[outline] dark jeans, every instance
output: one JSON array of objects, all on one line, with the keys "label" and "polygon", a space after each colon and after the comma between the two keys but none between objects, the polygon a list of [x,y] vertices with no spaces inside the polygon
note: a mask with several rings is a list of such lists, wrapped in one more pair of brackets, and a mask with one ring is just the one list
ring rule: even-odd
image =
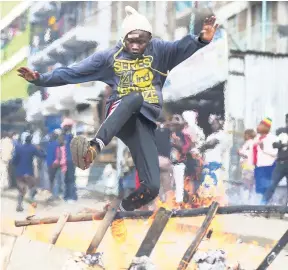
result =
[{"label": "dark jeans", "polygon": [[30,191],[30,200],[33,201],[35,196],[37,192],[36,188],[37,184],[37,178],[33,177],[35,176],[27,175],[23,175],[25,176],[18,176],[16,177],[18,192],[19,190],[18,197],[18,205],[21,206],[28,187]]},{"label": "dark jeans", "polygon": [[271,166],[255,167],[254,172],[255,186],[255,190],[257,194],[261,194],[264,195],[272,183],[272,177],[274,170],[276,166],[275,163]]},{"label": "dark jeans", "polygon": [[272,197],[280,181],[285,177],[287,178],[287,186],[288,184],[288,161],[278,161],[272,175],[272,183],[267,190],[264,195],[263,200],[266,203],[268,203]]},{"label": "dark jeans", "polygon": [[72,161],[71,159],[71,161],[67,161],[67,170],[65,176],[65,187],[64,196],[64,200],[76,200],[78,199],[76,186],[75,179],[75,167]]},{"label": "dark jeans", "polygon": [[96,138],[91,142],[96,142],[96,139],[100,139],[106,146],[115,135],[124,142],[128,147],[130,151],[140,179],[140,187],[122,201],[122,207],[126,210],[132,211],[141,207],[147,204],[151,201],[156,198],[159,192],[160,184],[160,173],[158,157],[158,153],[156,145],[155,134],[156,125],[139,113],[143,103],[143,98],[141,93],[133,92],[119,101],[110,105],[108,109],[107,117],[97,133]]},{"label": "dark jeans", "polygon": [[50,186],[50,190],[52,193],[53,189],[54,183],[57,170],[58,169],[51,166],[48,167],[48,171]]}]

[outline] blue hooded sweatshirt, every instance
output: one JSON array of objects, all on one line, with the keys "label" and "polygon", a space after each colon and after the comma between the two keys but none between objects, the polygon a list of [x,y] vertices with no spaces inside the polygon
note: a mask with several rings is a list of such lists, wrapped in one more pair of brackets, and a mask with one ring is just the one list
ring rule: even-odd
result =
[{"label": "blue hooded sweatshirt", "polygon": [[12,161],[15,166],[15,173],[16,177],[20,177],[25,175],[34,176],[33,162],[33,158],[36,156],[41,158],[45,158],[45,153],[41,151],[40,151],[33,145],[29,143],[26,143],[22,145],[16,145],[14,154],[13,159]]},{"label": "blue hooded sweatshirt", "polygon": [[209,43],[199,41],[199,37],[188,35],[180,40],[173,42],[169,42],[158,39],[152,39],[141,58],[133,59],[132,55],[125,51],[123,43],[120,41],[114,48],[102,51],[96,52],[87,58],[76,64],[69,67],[61,67],[56,69],[51,72],[40,75],[39,79],[32,82],[36,85],[46,87],[52,87],[70,84],[75,84],[93,81],[101,81],[109,85],[112,89],[112,94],[107,102],[107,107],[113,102],[134,91],[142,92],[144,103],[140,112],[151,121],[155,122],[159,115],[163,104],[162,89],[168,72],[180,63],[187,59],[199,49]]}]

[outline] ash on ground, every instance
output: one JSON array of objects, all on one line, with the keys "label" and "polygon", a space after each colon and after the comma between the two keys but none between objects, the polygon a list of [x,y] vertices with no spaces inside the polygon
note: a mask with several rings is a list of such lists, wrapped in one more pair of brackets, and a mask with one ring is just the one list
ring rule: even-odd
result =
[{"label": "ash on ground", "polygon": [[135,257],[132,262],[132,265],[131,270],[156,270],[156,268],[154,264],[152,263],[150,258],[146,256],[141,256],[143,257]]},{"label": "ash on ground", "polygon": [[103,253],[98,252],[93,254],[87,254],[79,252],[76,252],[69,258],[64,267],[62,270],[79,270],[98,269],[105,269],[103,263],[102,259]]},{"label": "ash on ground", "polygon": [[210,250],[206,252],[202,251],[197,251],[195,255],[194,256],[194,260],[197,264],[198,270],[245,270],[241,268],[239,263],[235,263],[235,265],[228,265],[227,262],[227,257],[226,252],[220,249],[218,250]]}]

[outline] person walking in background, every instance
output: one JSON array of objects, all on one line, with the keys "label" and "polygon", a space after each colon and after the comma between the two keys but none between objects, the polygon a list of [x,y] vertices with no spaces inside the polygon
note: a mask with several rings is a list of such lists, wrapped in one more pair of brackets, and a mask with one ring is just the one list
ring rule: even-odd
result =
[{"label": "person walking in background", "polygon": [[248,196],[247,198],[248,202],[251,198],[252,194],[253,193],[255,184],[254,183],[254,173],[253,154],[253,150],[254,140],[256,136],[256,132],[255,131],[251,129],[247,129],[244,133],[244,141],[245,141],[242,147],[238,150],[238,154],[240,157],[240,162],[242,170],[242,179],[244,186],[245,191],[248,191]]},{"label": "person walking in background", "polygon": [[[185,190],[188,191],[190,198],[194,198],[197,191],[202,181],[200,181],[203,165],[203,159],[202,155],[199,150],[205,142],[205,136],[202,128],[198,127],[198,119],[197,121],[198,116],[197,112],[193,111],[183,111],[182,115],[186,123],[187,123],[185,127],[185,132],[189,135],[192,142],[192,146],[189,154],[187,154],[186,170],[185,175],[186,175],[184,185],[185,183]],[[193,205],[193,200],[191,202]]]},{"label": "person walking in background", "polygon": [[14,147],[12,139],[9,137],[9,133],[5,131],[2,132],[1,145],[1,190],[5,190],[9,188],[11,183],[10,179],[9,178],[9,163],[11,162],[12,156],[13,151]]},{"label": "person walking in background", "polygon": [[68,118],[65,118],[62,123],[61,127],[63,130],[64,135],[65,145],[66,158],[67,168],[65,176],[65,185],[64,196],[64,200],[70,203],[74,203],[78,200],[76,184],[75,177],[75,166],[73,162],[71,153],[70,144],[73,138],[72,130],[73,124],[74,126],[74,121]]},{"label": "person walking in background", "polygon": [[31,144],[32,136],[28,135],[25,139],[25,143],[22,145],[18,145],[16,146],[13,158],[13,163],[15,167],[15,171],[18,190],[19,192],[18,197],[18,201],[16,209],[17,213],[23,211],[23,200],[26,193],[26,187],[30,188],[30,199],[31,203],[32,203],[37,192],[36,185],[38,180],[34,176],[33,162],[33,158],[36,156],[41,158],[45,158],[45,153],[35,146]]},{"label": "person walking in background", "polygon": [[52,194],[53,191],[54,181],[56,173],[56,169],[53,166],[53,164],[56,158],[56,150],[59,145],[58,140],[57,140],[59,135],[57,134],[60,133],[56,130],[51,134],[50,139],[47,145],[46,152],[47,153],[46,158],[46,163],[48,168],[49,182],[49,189]]},{"label": "person walking in background", "polygon": [[59,195],[63,190],[64,192],[65,180],[65,176],[67,171],[66,150],[64,136],[60,135],[58,139],[59,144],[56,149],[56,158],[52,165],[56,170],[52,194],[53,194],[53,200],[55,200],[59,199]]},{"label": "person walking in background", "polygon": [[261,121],[257,127],[257,135],[254,142],[253,149],[253,163],[255,167],[254,171],[255,185],[255,189],[256,193],[260,195],[264,195],[268,188],[272,183],[272,174],[275,167],[275,163],[277,155],[278,150],[275,148],[273,148],[273,144],[278,139],[272,134],[270,132],[272,121],[270,118],[266,118]]},{"label": "person walking in background", "polygon": [[[269,202],[273,195],[280,181],[285,177],[286,177],[287,185],[288,187],[288,114],[286,114],[286,126],[282,128],[281,128],[276,131],[277,139],[273,144],[273,148],[278,149],[278,155],[275,168],[272,175],[272,182],[268,189],[266,191],[263,197],[263,203],[265,204],[269,203]],[[287,195],[287,199],[288,199],[288,193]],[[287,204],[287,200],[286,201],[286,206]]]},{"label": "person walking in background", "polygon": [[[31,125],[32,129],[31,131],[32,137],[32,144],[38,147],[40,147],[41,137],[41,130],[38,126],[34,125]],[[42,160],[39,158],[35,156],[33,161],[34,169],[34,174],[35,178],[40,180],[40,176],[41,164]],[[38,184],[40,184],[39,182]]]},{"label": "person walking in background", "polygon": [[[45,193],[49,191],[50,191],[50,182],[48,170],[47,161],[47,155],[45,160],[41,160],[40,180],[39,187]],[[50,141],[50,134],[49,134],[47,129],[45,128],[44,127],[43,134],[43,135],[40,142],[40,148],[46,150],[46,154],[48,152],[48,148]]]}]

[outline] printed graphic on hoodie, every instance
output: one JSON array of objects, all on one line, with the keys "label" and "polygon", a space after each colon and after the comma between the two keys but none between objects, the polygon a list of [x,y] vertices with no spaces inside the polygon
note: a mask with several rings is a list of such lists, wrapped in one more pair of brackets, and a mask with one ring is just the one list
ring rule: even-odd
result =
[{"label": "printed graphic on hoodie", "polygon": [[115,59],[114,64],[114,71],[116,75],[120,77],[119,83],[117,89],[119,96],[122,97],[127,95],[133,91],[140,91],[142,94],[145,102],[150,103],[159,103],[159,99],[156,92],[156,88],[152,84],[154,77],[153,73],[150,68],[152,64],[153,58],[150,56],[144,56],[144,59],[133,60],[129,60]]}]

